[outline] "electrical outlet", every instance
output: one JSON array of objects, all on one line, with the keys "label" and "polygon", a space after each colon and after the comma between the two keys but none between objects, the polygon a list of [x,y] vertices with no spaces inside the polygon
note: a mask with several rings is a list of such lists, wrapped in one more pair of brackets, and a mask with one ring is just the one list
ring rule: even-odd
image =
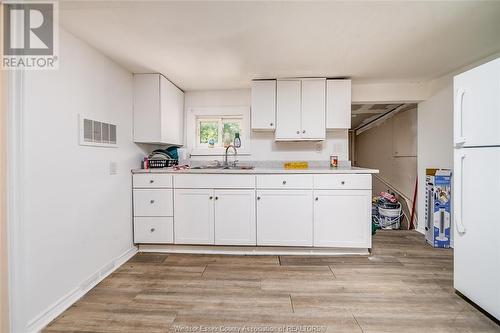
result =
[{"label": "electrical outlet", "polygon": [[112,162],[109,163],[109,174],[112,175],[117,175],[118,171],[118,167],[117,162],[112,161]]}]

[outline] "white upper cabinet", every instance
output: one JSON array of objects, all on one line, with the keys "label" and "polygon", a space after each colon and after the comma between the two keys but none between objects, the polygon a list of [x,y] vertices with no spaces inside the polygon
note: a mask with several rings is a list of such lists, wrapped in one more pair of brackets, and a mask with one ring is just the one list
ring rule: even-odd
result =
[{"label": "white upper cabinet", "polygon": [[278,140],[297,140],[301,138],[301,80],[277,80],[277,108],[276,117],[277,123],[275,137]]},{"label": "white upper cabinet", "polygon": [[160,74],[134,74],[134,142],[145,143],[152,143],[182,145],[183,141],[184,111],[184,93],[172,83]]},{"label": "white upper cabinet", "polygon": [[277,80],[277,87],[276,131],[275,136],[276,140],[324,140],[326,136],[325,129],[325,79],[318,79]]},{"label": "white upper cabinet", "polygon": [[306,80],[302,80],[302,99],[301,103],[302,107],[302,132],[301,134],[303,139],[325,139],[325,124],[326,120],[325,113],[326,102],[325,91],[325,79],[308,79]]},{"label": "white upper cabinet", "polygon": [[351,125],[351,80],[340,79],[336,80],[326,80],[326,129],[350,129]]},{"label": "white upper cabinet", "polygon": [[276,127],[276,80],[258,80],[252,81],[251,98],[251,130],[274,130]]}]

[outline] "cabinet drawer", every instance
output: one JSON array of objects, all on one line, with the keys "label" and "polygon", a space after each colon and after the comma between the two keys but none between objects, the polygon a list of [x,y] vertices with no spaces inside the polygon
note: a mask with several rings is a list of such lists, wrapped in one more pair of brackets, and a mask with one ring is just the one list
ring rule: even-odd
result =
[{"label": "cabinet drawer", "polygon": [[174,175],[175,188],[211,188],[215,189],[222,188],[255,188],[255,175],[214,174],[193,174],[191,175]]},{"label": "cabinet drawer", "polygon": [[372,189],[372,178],[371,174],[335,174],[333,175],[327,174],[323,175],[314,175],[314,188],[317,189]]},{"label": "cabinet drawer", "polygon": [[257,181],[257,188],[266,189],[312,189],[313,183],[313,179],[312,175],[263,175],[257,176],[256,183]]},{"label": "cabinet drawer", "polygon": [[172,175],[168,174],[152,174],[147,173],[143,174],[133,174],[133,188],[172,188]]},{"label": "cabinet drawer", "polygon": [[133,193],[134,195],[133,202],[134,200],[134,216],[173,216],[173,194],[171,189],[134,189]]},{"label": "cabinet drawer", "polygon": [[173,243],[173,217],[134,217],[134,243]]}]

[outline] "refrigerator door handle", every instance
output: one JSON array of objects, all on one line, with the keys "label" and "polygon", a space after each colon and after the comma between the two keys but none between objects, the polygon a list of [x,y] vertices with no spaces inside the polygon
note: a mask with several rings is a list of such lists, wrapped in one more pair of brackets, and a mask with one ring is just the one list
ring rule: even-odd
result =
[{"label": "refrigerator door handle", "polygon": [[463,116],[463,99],[465,94],[465,90],[461,88],[457,90],[457,99],[456,103],[457,109],[456,119],[456,123],[457,129],[456,127],[455,132],[460,134],[455,138],[455,147],[458,148],[462,147],[466,142],[466,140],[464,136],[463,135],[463,130],[462,126],[463,122],[462,120]]},{"label": "refrigerator door handle", "polygon": [[455,187],[456,200],[455,205],[455,216],[454,214],[455,223],[458,233],[463,234],[467,231],[463,223],[462,216],[462,206],[463,202],[462,187],[463,180],[462,173],[464,159],[466,158],[466,154],[462,152],[459,152],[459,158],[457,167],[455,169],[455,177],[456,181],[454,185]]}]

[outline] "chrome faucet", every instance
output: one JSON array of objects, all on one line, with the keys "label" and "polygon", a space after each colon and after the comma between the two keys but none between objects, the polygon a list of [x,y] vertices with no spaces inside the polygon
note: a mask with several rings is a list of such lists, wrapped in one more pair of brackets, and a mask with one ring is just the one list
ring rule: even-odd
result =
[{"label": "chrome faucet", "polygon": [[225,155],[224,166],[228,167],[229,166],[228,161],[228,152],[229,148],[233,148],[234,152],[234,157],[235,159],[233,163],[233,166],[236,166],[237,161],[236,159],[237,155],[237,151],[236,147],[232,145],[228,145],[225,151]]}]

